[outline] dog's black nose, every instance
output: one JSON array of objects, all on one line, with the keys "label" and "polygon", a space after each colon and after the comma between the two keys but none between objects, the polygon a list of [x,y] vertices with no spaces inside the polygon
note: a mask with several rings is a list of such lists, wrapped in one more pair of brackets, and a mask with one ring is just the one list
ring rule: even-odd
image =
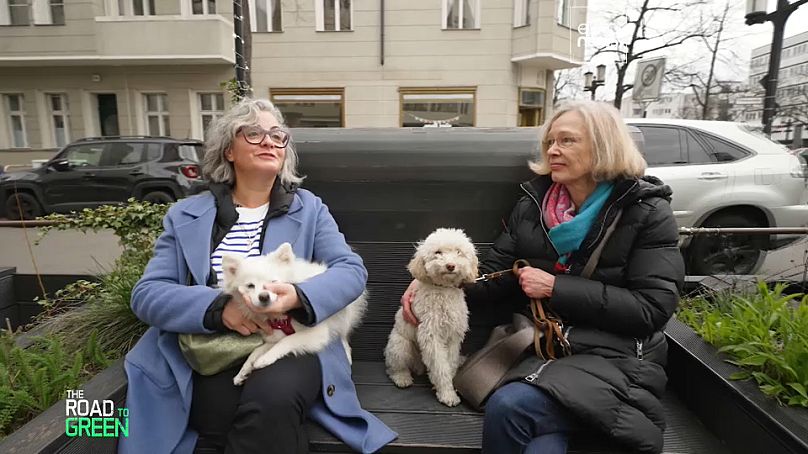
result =
[{"label": "dog's black nose", "polygon": [[447,264],[446,267],[448,271],[453,272],[455,268],[455,265],[453,264]]},{"label": "dog's black nose", "polygon": [[259,292],[258,298],[260,302],[265,303],[269,301],[270,300],[270,296],[268,292],[261,292],[260,294]]}]

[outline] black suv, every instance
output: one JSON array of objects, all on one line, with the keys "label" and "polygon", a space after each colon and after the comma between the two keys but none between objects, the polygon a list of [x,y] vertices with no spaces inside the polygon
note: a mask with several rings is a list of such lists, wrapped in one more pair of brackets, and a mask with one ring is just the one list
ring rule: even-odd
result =
[{"label": "black suv", "polygon": [[200,166],[202,155],[202,143],[194,140],[179,140],[168,137],[118,136],[112,137],[94,137],[81,139],[68,145],[40,167],[31,170],[11,172],[0,175],[0,197],[6,216],[11,219],[31,219],[46,213],[64,212],[108,204],[122,203],[131,198],[158,203],[169,203],[193,193],[202,185]]}]

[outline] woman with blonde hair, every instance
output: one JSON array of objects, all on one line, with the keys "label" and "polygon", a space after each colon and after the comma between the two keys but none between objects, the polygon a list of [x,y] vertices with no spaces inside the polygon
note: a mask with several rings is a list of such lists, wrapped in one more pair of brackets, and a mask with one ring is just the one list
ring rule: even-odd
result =
[{"label": "woman with blonde hair", "polygon": [[[506,228],[480,263],[480,272],[487,273],[510,268],[518,258],[530,263],[516,273],[465,288],[470,307],[481,304],[495,304],[507,311],[515,306],[532,318],[531,308],[539,301],[545,312],[540,319],[559,321],[554,359],[535,351],[508,375],[514,377],[492,393],[486,402],[482,444],[484,453],[565,453],[570,432],[595,430],[638,452],[661,453],[665,423],[661,398],[665,388],[666,341],[662,330],[675,310],[684,277],[684,264],[677,245],[677,227],[670,205],[671,189],[654,177],[643,177],[646,165],[617,110],[607,104],[579,100],[561,106],[542,130],[540,159],[529,166],[538,176],[520,185],[524,194],[514,207]],[[416,285],[412,283],[401,299],[410,323],[417,323],[409,308]]]}]

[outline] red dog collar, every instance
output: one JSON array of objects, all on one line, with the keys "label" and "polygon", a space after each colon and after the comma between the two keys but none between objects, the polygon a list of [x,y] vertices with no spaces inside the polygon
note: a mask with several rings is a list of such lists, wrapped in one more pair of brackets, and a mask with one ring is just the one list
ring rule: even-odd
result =
[{"label": "red dog collar", "polygon": [[291,317],[287,315],[285,318],[274,320],[270,320],[270,324],[271,328],[281,330],[284,334],[289,335],[294,334],[295,331],[291,323]]}]

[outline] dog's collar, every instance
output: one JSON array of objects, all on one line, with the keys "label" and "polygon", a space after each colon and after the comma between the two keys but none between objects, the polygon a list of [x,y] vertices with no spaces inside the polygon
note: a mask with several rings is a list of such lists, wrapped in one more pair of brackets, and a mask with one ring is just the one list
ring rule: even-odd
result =
[{"label": "dog's collar", "polygon": [[269,321],[271,328],[281,330],[284,334],[289,335],[294,334],[295,332],[294,328],[291,323],[291,318],[288,314],[283,318]]}]

